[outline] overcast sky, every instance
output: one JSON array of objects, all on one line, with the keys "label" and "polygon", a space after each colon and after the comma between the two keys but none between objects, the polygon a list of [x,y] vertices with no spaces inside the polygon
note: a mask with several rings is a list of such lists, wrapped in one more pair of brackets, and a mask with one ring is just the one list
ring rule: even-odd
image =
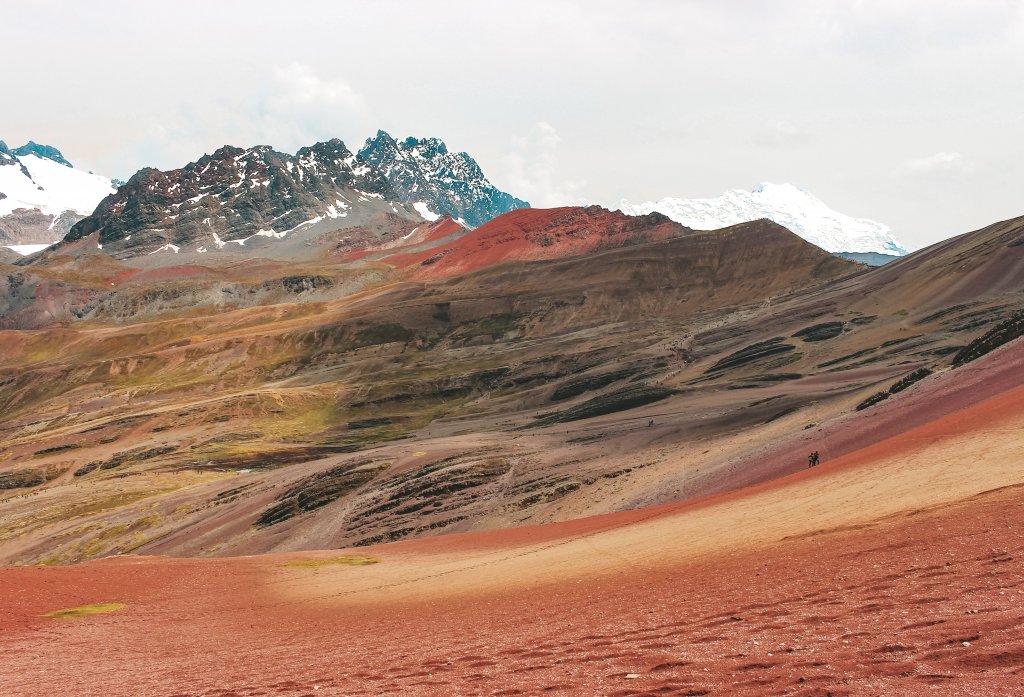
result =
[{"label": "overcast sky", "polygon": [[13,147],[30,139],[58,146],[76,165],[124,179],[143,166],[176,168],[226,143],[244,146],[265,143],[284,151],[339,136],[354,150],[379,127],[395,135],[439,136],[453,149],[469,151],[496,184],[538,206],[709,196],[767,181],[795,183],[844,213],[886,222],[907,247],[917,247],[1024,212],[1024,2],[992,0],[954,2],[686,1],[345,2],[261,1],[94,2],[21,0],[4,4],[4,35],[0,45],[1,138]]}]

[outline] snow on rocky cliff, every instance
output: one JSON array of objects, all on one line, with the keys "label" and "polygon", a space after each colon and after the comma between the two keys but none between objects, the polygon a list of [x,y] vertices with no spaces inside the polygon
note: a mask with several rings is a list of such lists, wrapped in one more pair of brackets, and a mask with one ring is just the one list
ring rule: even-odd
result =
[{"label": "snow on rocky cliff", "polygon": [[448,215],[465,227],[477,227],[506,212],[530,205],[526,202],[498,189],[487,179],[477,162],[465,152],[450,152],[442,140],[435,138],[406,138],[398,141],[381,129],[376,136],[367,140],[357,156],[383,175],[403,202],[413,204],[425,220],[430,221]]}]

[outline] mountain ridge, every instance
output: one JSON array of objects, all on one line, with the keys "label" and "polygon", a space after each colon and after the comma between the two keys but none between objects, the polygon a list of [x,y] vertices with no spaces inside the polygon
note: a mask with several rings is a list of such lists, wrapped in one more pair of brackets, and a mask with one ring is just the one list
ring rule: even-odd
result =
[{"label": "mountain ridge", "polygon": [[[80,222],[64,238],[69,243],[96,234],[96,244],[123,259],[164,251],[201,253],[222,252],[242,253],[255,244],[270,250],[268,245],[301,232],[307,238],[370,225],[380,227],[380,220],[389,217],[406,223],[431,222],[443,216],[458,218],[468,226],[528,204],[494,188],[468,153],[450,153],[442,140],[408,138],[400,143],[382,130],[355,153],[337,138],[307,146],[290,155],[263,144],[245,149],[226,145],[176,170],[141,169],[112,195],[100,202],[93,214]],[[289,240],[276,253],[297,254],[302,242]]]},{"label": "mountain ridge", "polygon": [[893,236],[889,227],[881,223],[864,218],[854,218],[833,210],[812,194],[789,183],[779,184],[764,182],[747,191],[738,189],[728,191],[718,197],[707,199],[686,199],[669,197],[635,204],[625,200],[620,201],[616,208],[633,216],[658,211],[685,226],[695,229],[716,229],[761,218],[767,218],[788,228],[806,240],[830,252],[872,253],[901,256],[909,252]]}]

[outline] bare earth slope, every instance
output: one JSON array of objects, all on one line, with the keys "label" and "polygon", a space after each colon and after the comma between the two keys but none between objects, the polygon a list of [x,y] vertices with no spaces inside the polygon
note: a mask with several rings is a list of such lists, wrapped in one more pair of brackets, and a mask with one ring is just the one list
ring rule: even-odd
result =
[{"label": "bare earth slope", "polygon": [[[1024,690],[1022,523],[1024,477],[1016,460],[1024,425],[1024,389],[1017,388],[811,470],[724,496],[554,525],[411,541],[350,552],[378,560],[364,567],[331,562],[340,552],[211,560],[126,557],[70,567],[0,569],[0,619],[5,645],[0,671],[12,695],[71,691],[81,695],[254,694],[562,694],[819,695],[901,694],[1008,695]],[[119,603],[120,610],[76,619],[52,619],[43,613],[95,603]]]},{"label": "bare earth slope", "polygon": [[[1023,473],[1024,369],[1024,218],[998,223],[871,271],[830,256],[765,220],[699,234],[656,218],[633,221],[594,208],[515,212],[469,233],[450,224],[367,233],[360,249],[332,248],[303,262],[134,265],[80,249],[51,254],[26,266],[3,267],[7,319],[33,328],[0,330],[0,562],[0,681],[8,694],[157,695],[377,694],[1006,695],[1024,692]],[[822,452],[822,466],[805,469],[810,450]]]},{"label": "bare earth slope", "polygon": [[[61,564],[114,554],[228,555],[332,548],[579,518],[726,492],[797,471],[815,449],[828,461],[976,403],[1016,384],[1017,348],[998,370],[981,371],[979,362],[951,369],[954,354],[1020,309],[1021,220],[995,225],[872,271],[832,257],[765,221],[699,234],[659,220],[629,222],[638,239],[622,240],[623,216],[588,209],[512,213],[508,236],[493,241],[485,226],[467,234],[445,223],[409,237],[413,246],[438,242],[474,254],[489,240],[516,250],[545,230],[559,239],[597,241],[588,254],[528,261],[511,258],[462,275],[425,281],[411,278],[429,265],[394,268],[385,259],[283,266],[271,260],[247,266],[138,268],[54,258],[27,268],[43,288],[114,288],[95,300],[87,319],[44,330],[0,332],[0,459],[0,558],[8,562]],[[219,305],[177,304],[182,295],[221,298]],[[886,401],[857,410],[880,391]]]},{"label": "bare earth slope", "polygon": [[[67,562],[115,552],[154,551],[194,554],[318,547],[557,519],[624,507],[618,488],[642,465],[677,466],[668,458],[683,433],[616,428],[610,438],[588,436],[589,415],[620,414],[641,405],[680,404],[683,423],[706,405],[684,399],[684,378],[664,378],[695,360],[685,349],[663,345],[675,326],[701,326],[755,297],[778,295],[856,271],[856,267],[813,248],[778,226],[753,224],[715,233],[696,233],[569,258],[499,265],[446,281],[381,284],[333,301],[262,305],[209,315],[189,314],[119,325],[80,323],[58,330],[0,333],[8,364],[0,390],[9,490],[6,526],[0,527],[0,554],[13,561]],[[339,284],[338,269],[281,278],[279,293],[314,294],[320,276]],[[152,294],[160,285],[129,280],[99,308],[130,307],[136,293]],[[221,293],[240,271],[190,266],[165,272],[197,271],[188,283],[219,283]],[[726,398],[726,410],[746,407],[748,399]],[[629,485],[657,489],[658,475]],[[771,414],[754,408],[749,419],[756,424]],[[734,430],[727,418],[712,431]]]}]

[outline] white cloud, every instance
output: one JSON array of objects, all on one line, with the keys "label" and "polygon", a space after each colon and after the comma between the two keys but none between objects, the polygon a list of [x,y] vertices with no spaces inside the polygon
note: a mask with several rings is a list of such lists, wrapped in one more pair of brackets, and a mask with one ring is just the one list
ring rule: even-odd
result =
[{"label": "white cloud", "polygon": [[528,201],[533,207],[551,207],[582,204],[587,201],[579,194],[586,182],[573,180],[561,176],[558,152],[563,140],[555,127],[546,122],[536,122],[528,134],[511,138],[511,151],[502,158],[501,169],[495,178],[500,179],[503,186],[515,195]]},{"label": "white cloud", "polygon": [[[1017,115],[1024,112],[1024,0],[854,0],[850,2],[669,0],[629,3],[595,0],[401,3],[401,11],[381,12],[380,4],[351,0],[315,0],[287,5],[268,0],[204,4],[202,22],[170,3],[52,1],[19,3],[19,12],[7,13],[0,62],[19,68],[0,72],[0,94],[12,95],[0,138],[52,142],[77,163],[122,179],[142,166],[177,167],[228,142],[242,146],[265,142],[283,150],[337,136],[353,147],[376,130],[439,136],[470,151],[498,186],[540,205],[678,196],[707,196],[770,179],[797,181],[840,210],[886,222],[916,245],[1020,213],[1018,184],[1024,176],[1024,130]],[[459,41],[423,42],[427,26],[441,26]],[[150,51],[168,36],[185,37],[176,51]],[[38,27],[46,27],[49,50],[39,51]],[[273,41],[254,43],[270,24],[275,28]],[[959,158],[928,160],[939,151],[963,154]],[[540,115],[556,129],[533,125]]]},{"label": "white cloud", "polygon": [[310,66],[300,63],[294,62],[286,66],[275,66],[272,71],[274,88],[267,101],[277,109],[288,110],[297,107],[305,108],[322,105],[334,106],[354,110],[365,110],[366,106],[363,98],[354,88],[341,78],[323,79],[314,72]]},{"label": "white cloud", "polygon": [[959,152],[939,152],[925,157],[908,159],[899,166],[898,172],[902,174],[917,175],[926,175],[930,176],[941,175],[962,174],[970,171],[972,167]]},{"label": "white cloud", "polygon": [[255,80],[221,88],[210,97],[184,101],[153,114],[135,137],[123,141],[109,159],[114,176],[130,176],[134,171],[128,163],[142,163],[164,169],[180,167],[226,144],[244,147],[265,144],[286,152],[330,138],[341,137],[351,149],[357,149],[361,143],[348,140],[373,132],[375,128],[373,113],[363,95],[341,76],[323,77],[306,64],[294,63],[273,66]]},{"label": "white cloud", "polygon": [[800,147],[810,140],[809,134],[801,128],[788,121],[777,121],[763,125],[754,131],[751,137],[751,143],[756,146],[768,148],[789,149]]},{"label": "white cloud", "polygon": [[364,97],[344,79],[338,76],[327,78],[321,77],[308,65],[295,62],[285,66],[276,66],[271,70],[270,79],[258,104],[258,118],[254,140],[271,144],[279,148],[292,150],[316,141],[337,136],[340,128],[356,122],[367,131],[370,111]]}]

